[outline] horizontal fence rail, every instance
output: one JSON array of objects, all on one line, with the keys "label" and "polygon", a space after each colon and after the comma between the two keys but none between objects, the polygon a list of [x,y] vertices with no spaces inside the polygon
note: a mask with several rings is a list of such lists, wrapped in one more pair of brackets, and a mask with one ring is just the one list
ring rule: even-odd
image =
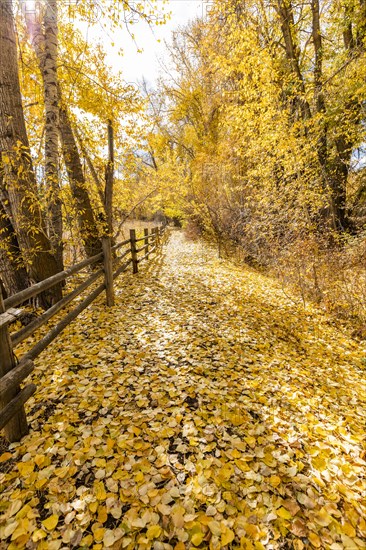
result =
[{"label": "horizontal fence rail", "polygon": [[103,253],[100,253],[75,265],[66,270],[44,280],[8,298],[4,302],[5,308],[13,307],[25,302],[38,295],[42,292],[51,288],[57,284],[63,281],[70,276],[79,272],[84,268],[97,262],[103,258]]},{"label": "horizontal fence rail", "polygon": [[[136,238],[136,229],[130,229],[130,238],[112,246],[110,237],[102,237],[102,252],[44,280],[4,300],[0,292],[0,430],[4,429],[5,437],[11,442],[20,440],[29,430],[24,408],[25,402],[36,392],[36,386],[32,384],[26,385],[21,390],[20,385],[34,370],[34,361],[65,328],[105,290],[107,306],[114,306],[114,280],[132,264],[132,273],[138,273],[138,266],[160,247],[166,235],[166,227],[154,227],[150,234],[148,229],[144,229],[144,237]],[[96,270],[73,290],[27,325],[12,334],[8,327],[21,316],[23,310],[15,307],[26,302],[86,268],[95,268],[103,261],[103,267]],[[72,309],[54,326],[17,362],[13,351],[15,347],[32,335],[58,313],[103,276],[104,280],[97,287]],[[128,247],[120,255],[115,253],[124,247]],[[138,248],[137,243],[145,243]],[[146,253],[139,257],[142,252]]]}]

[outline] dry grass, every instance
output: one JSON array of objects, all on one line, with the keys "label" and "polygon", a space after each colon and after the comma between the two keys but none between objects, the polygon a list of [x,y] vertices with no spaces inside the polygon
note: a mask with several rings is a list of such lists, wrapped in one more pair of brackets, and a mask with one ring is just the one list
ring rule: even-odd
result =
[{"label": "dry grass", "polygon": [[310,301],[318,304],[328,312],[337,316],[340,320],[352,322],[355,336],[366,338],[366,234],[351,239],[339,246],[331,248],[324,246],[320,246],[318,241],[314,238],[303,239],[293,243],[285,249],[279,250],[276,256],[276,261],[272,263],[272,272],[282,281],[284,289],[290,287],[304,304]]},{"label": "dry grass", "polygon": [[151,232],[151,229],[161,225],[159,222],[134,220],[128,220],[123,224],[119,239],[117,240],[123,240],[129,238],[129,233],[130,229],[136,229],[136,233],[140,236],[142,236],[144,228],[148,228]]},{"label": "dry grass", "polygon": [[[80,261],[85,257],[82,245],[79,237],[72,235],[69,231],[64,234],[64,260],[65,266],[70,266],[75,264]],[[129,233],[130,229],[135,228],[138,236],[142,236],[144,228],[149,228],[149,230],[160,225],[160,222],[150,221],[144,221],[131,219],[126,221],[121,228],[116,227],[114,231],[118,233],[117,238],[118,242],[129,238]]]}]

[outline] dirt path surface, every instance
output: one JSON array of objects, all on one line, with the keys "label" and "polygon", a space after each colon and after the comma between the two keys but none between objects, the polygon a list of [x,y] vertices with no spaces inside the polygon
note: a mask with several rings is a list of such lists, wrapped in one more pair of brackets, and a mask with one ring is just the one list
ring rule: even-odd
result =
[{"label": "dirt path surface", "polygon": [[34,548],[52,550],[75,548],[177,549],[196,548],[292,549],[323,548],[334,550],[365,548],[366,534],[364,429],[365,407],[365,350],[318,310],[301,307],[285,296],[277,283],[257,273],[218,259],[215,253],[199,242],[188,242],[182,233],[174,232],[160,254],[136,276],[128,275],[119,279],[115,307],[107,311],[103,296],[39,357],[33,378],[39,389],[27,406],[32,433],[0,456],[2,495],[0,537],[3,549]]}]

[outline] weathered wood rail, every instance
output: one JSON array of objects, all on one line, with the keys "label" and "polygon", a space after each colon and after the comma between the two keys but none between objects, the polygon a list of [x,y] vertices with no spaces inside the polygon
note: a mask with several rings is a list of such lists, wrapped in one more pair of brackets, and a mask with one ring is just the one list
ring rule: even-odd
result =
[{"label": "weathered wood rail", "polygon": [[[0,430],[4,430],[5,437],[11,442],[20,440],[29,430],[24,405],[36,390],[36,386],[32,384],[25,385],[21,390],[20,385],[34,369],[34,359],[86,308],[105,290],[107,306],[114,306],[114,280],[132,264],[132,273],[138,273],[138,265],[158,249],[165,235],[165,227],[155,227],[149,235],[149,230],[145,228],[143,237],[136,238],[136,230],[130,229],[130,238],[113,246],[109,237],[102,238],[102,252],[28,288],[4,300],[0,291]],[[80,284],[37,318],[16,332],[10,332],[9,326],[18,319],[23,310],[17,307],[81,271],[103,261],[103,267],[93,272]],[[14,348],[30,336],[82,293],[103,276],[104,280],[98,286],[70,311],[18,360],[14,353]],[[127,249],[117,254],[125,246]],[[143,246],[138,245],[143,242]]]}]

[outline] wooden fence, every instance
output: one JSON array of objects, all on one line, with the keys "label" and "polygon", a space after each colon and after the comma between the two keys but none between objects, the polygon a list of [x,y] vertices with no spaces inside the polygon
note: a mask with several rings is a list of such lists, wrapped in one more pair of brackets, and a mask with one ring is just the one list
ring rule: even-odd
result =
[{"label": "wooden fence", "polygon": [[[102,239],[103,252],[85,260],[4,300],[0,292],[0,430],[4,429],[5,437],[11,442],[17,441],[29,432],[24,406],[26,402],[36,391],[35,384],[29,384],[20,389],[20,384],[34,369],[34,359],[88,306],[105,290],[107,305],[112,307],[114,300],[113,281],[132,264],[132,273],[138,273],[138,264],[147,259],[160,245],[165,234],[165,227],[156,227],[150,232],[145,228],[143,237],[137,238],[135,229],[130,229],[130,238],[113,246],[109,237]],[[103,267],[95,270],[78,286],[38,317],[16,332],[9,332],[9,325],[17,320],[23,311],[17,307],[86,268],[103,262]],[[94,283],[103,276],[104,280],[73,309],[66,314],[63,318],[18,361],[12,350],[32,334]],[[125,247],[128,247],[120,255],[116,253]]]}]

